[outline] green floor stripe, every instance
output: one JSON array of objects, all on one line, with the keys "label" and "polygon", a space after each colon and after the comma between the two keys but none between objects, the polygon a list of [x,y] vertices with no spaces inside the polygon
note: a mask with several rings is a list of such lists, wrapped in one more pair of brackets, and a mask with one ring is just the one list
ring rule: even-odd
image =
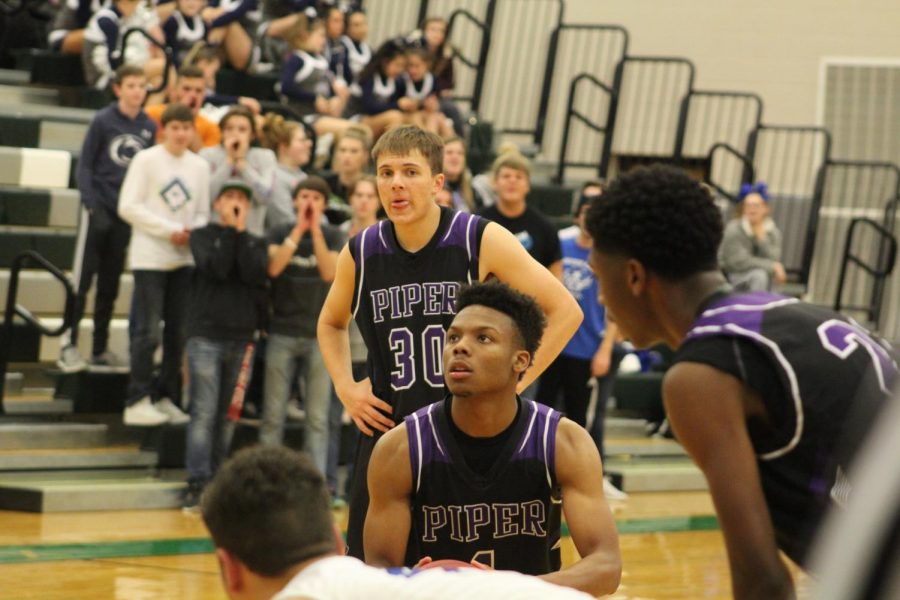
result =
[{"label": "green floor stripe", "polygon": [[214,548],[211,540],[207,538],[189,538],[183,539],[145,540],[92,543],[7,546],[0,546],[0,564],[6,564],[71,560],[82,560],[106,558],[138,557],[206,553],[212,552]]},{"label": "green floor stripe", "polygon": [[[0,564],[8,564],[72,560],[84,560],[108,558],[141,557],[209,553],[215,549],[209,538],[186,538],[179,539],[141,540],[71,544],[49,544],[6,546],[0,546]],[[715,516],[707,515],[692,516],[619,520],[615,523],[620,534],[671,532],[708,531],[718,529],[718,522]],[[564,537],[570,535],[567,525],[563,523],[561,532]]]}]

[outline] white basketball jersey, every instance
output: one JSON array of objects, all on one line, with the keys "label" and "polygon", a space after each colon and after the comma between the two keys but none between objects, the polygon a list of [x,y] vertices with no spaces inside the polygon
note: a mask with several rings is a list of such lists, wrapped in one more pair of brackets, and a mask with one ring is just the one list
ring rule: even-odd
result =
[{"label": "white basketball jersey", "polygon": [[465,568],[457,570],[428,569],[424,570],[398,569],[390,571],[371,567],[352,557],[336,556],[317,561],[298,574],[271,600],[356,600],[360,598],[371,600],[446,600],[464,598],[471,600],[503,598],[513,600],[588,600],[593,597],[579,591],[550,584],[534,577],[508,571],[486,571]]}]

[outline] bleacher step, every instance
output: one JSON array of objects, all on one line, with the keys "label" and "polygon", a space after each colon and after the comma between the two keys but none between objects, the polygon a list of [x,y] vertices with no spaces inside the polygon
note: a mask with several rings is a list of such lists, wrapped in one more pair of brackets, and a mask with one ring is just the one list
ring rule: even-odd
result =
[{"label": "bleacher step", "polygon": [[24,374],[17,372],[8,372],[5,374],[4,389],[4,396],[5,398],[15,394],[22,394],[24,383]]},{"label": "bleacher step", "polygon": [[605,470],[606,474],[611,476],[614,483],[625,492],[699,491],[703,491],[707,489],[706,481],[701,471],[689,460],[630,463],[622,463],[612,459],[607,462]]},{"label": "bleacher step", "polygon": [[605,452],[608,457],[615,457],[620,460],[644,460],[658,458],[663,459],[680,458],[688,456],[683,447],[673,440],[648,438],[640,439],[605,439]]},{"label": "bleacher step", "polygon": [[82,478],[69,481],[37,481],[15,484],[11,483],[0,485],[0,509],[33,512],[54,512],[166,509],[180,507],[184,486],[183,482],[164,481],[156,478],[148,477],[141,479],[103,480],[89,480]]},{"label": "bleacher step", "polygon": [[30,81],[30,74],[27,70],[11,69],[0,69],[0,83],[5,85],[22,86],[28,85]]},{"label": "bleacher step", "polygon": [[157,456],[155,452],[143,451],[133,446],[78,449],[45,449],[23,450],[0,450],[0,471],[59,470],[114,468],[137,468],[148,469],[156,466]]},{"label": "bleacher step", "polygon": [[8,396],[4,398],[4,412],[8,415],[58,415],[71,414],[73,411],[73,401],[69,399],[61,399],[53,398],[51,389],[51,397],[44,394],[30,394],[26,393],[20,396]]},{"label": "bleacher step", "polygon": [[0,103],[4,104],[23,105],[59,106],[59,94],[57,90],[45,88],[29,87],[14,84],[10,85],[0,79]]},{"label": "bleacher step", "polygon": [[648,421],[642,419],[615,417],[607,417],[604,424],[604,432],[607,440],[615,438],[642,438],[647,436]]},{"label": "bleacher step", "polygon": [[101,446],[105,444],[107,432],[107,426],[102,424],[86,423],[1,423],[0,428],[0,450],[27,449],[61,449],[88,448]]},{"label": "bleacher step", "polygon": [[[17,302],[36,315],[58,316],[62,314],[65,304],[65,289],[60,282],[49,273],[45,271],[24,270],[19,273],[19,283],[17,293]],[[120,279],[119,293],[114,308],[114,316],[128,317],[133,287],[133,275],[125,272]],[[5,298],[7,293],[9,281],[9,271],[0,271],[0,298]],[[96,286],[92,286],[86,304],[86,315],[91,315],[93,311]]]}]

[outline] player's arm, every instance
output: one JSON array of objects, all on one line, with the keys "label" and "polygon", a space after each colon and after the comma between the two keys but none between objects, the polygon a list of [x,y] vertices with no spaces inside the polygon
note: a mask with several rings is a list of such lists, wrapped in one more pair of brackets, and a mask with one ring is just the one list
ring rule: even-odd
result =
[{"label": "player's arm", "polygon": [[349,245],[345,245],[338,257],[334,280],[319,316],[317,331],[317,338],[326,367],[333,381],[336,393],[361,432],[371,436],[374,429],[385,432],[393,426],[393,422],[377,409],[388,413],[392,412],[390,405],[374,396],[368,378],[356,383],[352,373],[348,326],[351,315],[352,298],[355,286],[355,264],[349,250]]},{"label": "player's arm", "polygon": [[556,357],[576,331],[583,318],[582,311],[574,298],[550,271],[532,258],[517,239],[506,229],[495,223],[489,223],[485,229],[481,243],[479,280],[483,281],[492,275],[521,292],[534,297],[546,315],[547,325],[539,348],[534,357],[532,366],[526,371],[518,386],[519,393],[536,379]]},{"label": "player's arm", "polygon": [[599,453],[593,441],[584,429],[569,419],[562,419],[557,430],[556,445],[556,476],[561,488],[565,519],[581,560],[565,569],[541,576],[546,581],[586,592],[595,596],[611,594],[618,588],[621,576],[621,561],[617,531],[613,517],[603,493],[603,475]]},{"label": "player's arm", "polygon": [[412,472],[406,426],[402,424],[383,436],[375,445],[369,464],[368,477],[369,505],[364,528],[364,547],[366,563],[378,567],[403,567],[411,525],[410,500],[412,489]]},{"label": "player's arm", "polygon": [[769,511],[763,493],[755,454],[747,431],[745,409],[745,387],[739,380],[715,368],[700,363],[682,362],[671,368],[664,379],[663,390],[665,408],[674,433],[706,477],[726,544],[730,566],[734,598],[741,600],[794,598],[792,578],[779,554]]}]

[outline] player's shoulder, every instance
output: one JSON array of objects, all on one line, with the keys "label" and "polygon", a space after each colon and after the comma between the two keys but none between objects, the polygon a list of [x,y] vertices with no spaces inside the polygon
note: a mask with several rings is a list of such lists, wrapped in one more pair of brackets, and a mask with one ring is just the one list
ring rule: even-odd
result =
[{"label": "player's shoulder", "polygon": [[383,435],[376,443],[373,452],[373,461],[377,459],[383,461],[387,461],[392,462],[404,459],[408,461],[408,451],[409,445],[408,438],[407,425],[405,422],[401,422]]}]

